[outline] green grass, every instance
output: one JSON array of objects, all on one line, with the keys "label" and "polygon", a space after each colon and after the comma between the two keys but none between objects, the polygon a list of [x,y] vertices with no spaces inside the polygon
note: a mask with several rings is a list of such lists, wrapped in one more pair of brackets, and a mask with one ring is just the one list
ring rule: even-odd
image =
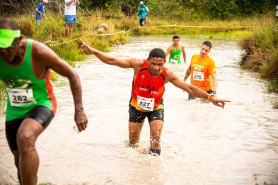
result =
[{"label": "green grass", "polygon": [[[60,57],[73,66],[78,62],[82,61],[88,57],[84,54],[79,52],[80,39],[82,39],[94,47],[102,51],[109,51],[116,44],[124,44],[129,42],[128,35],[152,35],[175,34],[186,35],[189,37],[205,37],[217,39],[234,40],[240,41],[240,44],[247,53],[254,50],[253,41],[253,33],[257,33],[255,47],[264,48],[268,48],[256,51],[252,57],[252,65],[247,64],[244,59],[242,65],[254,69],[261,72],[263,78],[267,78],[271,77],[270,81],[275,91],[277,83],[271,76],[275,71],[269,75],[269,71],[277,68],[277,52],[272,52],[278,46],[268,47],[273,41],[277,43],[277,38],[270,33],[272,28],[267,30],[262,29],[273,25],[274,21],[272,14],[262,15],[243,19],[225,20],[200,20],[198,19],[189,21],[175,20],[171,18],[164,18],[148,17],[146,27],[140,27],[138,17],[136,16],[126,17],[119,13],[111,16],[109,13],[110,18],[106,18],[105,12],[101,11],[94,11],[83,15],[78,15],[78,21],[74,29],[72,38],[65,38],[64,27],[64,16],[56,13],[48,12],[44,20],[38,26],[34,20],[33,14],[22,15],[12,18],[17,21],[24,36],[45,43],[57,53]],[[267,60],[258,60],[266,62],[258,62],[254,59],[261,57],[260,53],[275,53]],[[109,26],[105,34],[101,34],[96,31],[98,26],[103,23]],[[57,74],[53,73],[50,78],[53,80],[57,79]],[[0,82],[0,91],[3,92],[3,86]],[[4,97],[3,93],[0,95],[1,103]],[[261,29],[261,32],[256,31]]]},{"label": "green grass", "polygon": [[242,55],[241,66],[244,68],[251,69],[259,73],[262,78],[269,80],[267,85],[269,92],[273,92],[278,93],[278,49],[277,51],[278,45],[278,26],[274,24],[260,29],[253,32],[253,34],[239,42],[239,45],[245,53]]},{"label": "green grass", "polygon": [[[7,99],[6,95],[6,92],[5,91],[3,82],[0,80],[0,109],[3,110],[5,106],[6,102],[6,97]],[[2,113],[1,111],[0,114]]]}]

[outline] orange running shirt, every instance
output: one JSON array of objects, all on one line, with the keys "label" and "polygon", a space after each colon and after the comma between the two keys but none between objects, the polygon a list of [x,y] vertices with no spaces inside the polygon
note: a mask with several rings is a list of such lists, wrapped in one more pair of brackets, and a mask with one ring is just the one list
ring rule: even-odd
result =
[{"label": "orange running shirt", "polygon": [[140,70],[136,76],[134,76],[133,84],[132,89],[132,95],[131,99],[130,104],[138,110],[141,111],[151,111],[161,109],[163,109],[163,104],[161,104],[161,102],[165,89],[165,85],[164,87],[166,73],[168,69],[164,67],[163,66],[162,71],[160,75],[156,77],[152,77],[149,75],[148,68],[148,61],[144,59],[144,62]]},{"label": "orange running shirt", "polygon": [[190,67],[191,69],[191,84],[196,86],[207,92],[208,91],[212,89],[212,83],[211,76],[212,74],[216,74],[216,68],[214,60],[209,56],[208,55],[205,59],[201,59],[199,54],[192,55]]}]

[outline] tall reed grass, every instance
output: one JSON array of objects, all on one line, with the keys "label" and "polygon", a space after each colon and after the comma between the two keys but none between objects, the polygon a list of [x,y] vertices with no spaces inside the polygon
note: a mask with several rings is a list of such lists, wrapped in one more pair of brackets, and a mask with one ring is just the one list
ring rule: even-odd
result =
[{"label": "tall reed grass", "polygon": [[269,83],[267,85],[269,92],[273,92],[278,93],[278,49],[277,51],[278,45],[278,24],[275,24],[275,19],[271,25],[265,26],[258,29],[254,31],[252,35],[240,41],[238,44],[244,52],[242,56],[242,59],[240,63],[243,68],[253,69],[251,70],[258,72],[262,78],[267,79]]}]

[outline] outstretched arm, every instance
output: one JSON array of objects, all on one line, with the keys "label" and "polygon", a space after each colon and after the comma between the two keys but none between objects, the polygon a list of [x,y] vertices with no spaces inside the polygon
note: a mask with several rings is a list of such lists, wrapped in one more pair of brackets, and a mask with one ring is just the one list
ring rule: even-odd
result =
[{"label": "outstretched arm", "polygon": [[[85,130],[87,126],[88,121],[86,115],[84,111],[82,100],[82,92],[81,83],[78,75],[76,71],[66,62],[58,57],[56,53],[45,45],[38,42],[33,43],[33,56],[35,61],[39,61],[40,62],[35,64],[46,71],[49,69],[51,69],[57,73],[69,79],[70,86],[73,97],[74,102],[75,112],[74,118],[79,131]],[[44,74],[40,74],[40,77],[42,78],[46,75]]]},{"label": "outstretched arm", "polygon": [[188,84],[181,80],[174,74],[172,72],[168,72],[167,75],[167,81],[171,82],[173,84],[177,87],[193,95],[193,96],[207,100],[209,100],[215,105],[224,108],[225,104],[225,102],[230,102],[229,100],[219,99],[212,95],[211,95],[195,86],[190,84]]},{"label": "outstretched arm", "polygon": [[82,40],[81,48],[80,46],[80,51],[83,52],[87,54],[93,54],[98,58],[104,63],[111,65],[120,66],[118,67],[125,68],[135,68],[133,69],[140,67],[143,63],[144,62],[134,58],[121,58],[110,56],[96,49],[91,47],[83,41]]}]

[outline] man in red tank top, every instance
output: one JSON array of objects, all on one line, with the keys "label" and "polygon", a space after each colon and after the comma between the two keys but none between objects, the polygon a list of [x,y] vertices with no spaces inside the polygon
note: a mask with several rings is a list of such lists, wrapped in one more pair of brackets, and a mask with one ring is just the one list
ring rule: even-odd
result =
[{"label": "man in red tank top", "polygon": [[170,82],[179,88],[197,97],[210,100],[215,105],[224,108],[225,102],[229,102],[229,100],[219,99],[212,95],[190,84],[186,83],[180,79],[173,73],[166,68],[164,66],[166,59],[165,52],[159,48],[155,48],[151,50],[147,59],[143,60],[132,58],[119,58],[108,55],[91,47],[83,41],[80,50],[81,51],[87,54],[93,54],[97,57],[104,63],[117,66],[123,68],[133,68],[134,72],[132,94],[129,106],[129,142],[130,146],[134,147],[138,144],[144,120],[147,116],[150,127],[150,155],[160,155],[161,149],[160,142],[162,129],[164,122],[164,115],[163,96],[165,88],[164,85],[168,82]]}]

